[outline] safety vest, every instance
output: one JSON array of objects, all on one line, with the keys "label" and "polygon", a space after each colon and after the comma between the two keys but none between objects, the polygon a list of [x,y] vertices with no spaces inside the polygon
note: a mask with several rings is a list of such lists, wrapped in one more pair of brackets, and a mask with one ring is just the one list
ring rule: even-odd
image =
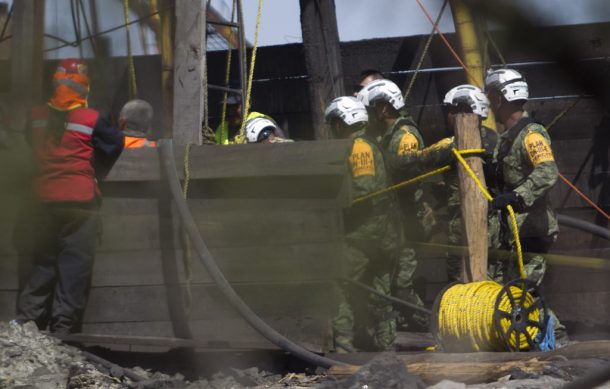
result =
[{"label": "safety vest", "polygon": [[[228,123],[224,122],[224,126],[219,125],[215,131],[216,143],[220,145],[227,145],[232,143],[232,141],[229,137],[229,132]],[[275,122],[270,116],[257,112],[252,111],[248,115],[245,121],[258,117],[263,117],[272,121]]]},{"label": "safety vest", "polygon": [[139,137],[125,136],[125,140],[124,147],[125,149],[130,148],[152,148],[156,147],[156,143],[155,141],[151,141],[145,138]]},{"label": "safety vest", "polygon": [[92,164],[94,151],[93,138],[93,132],[99,116],[98,112],[92,109],[82,107],[74,109],[67,113],[64,129],[61,139],[56,139],[52,131],[46,129],[50,114],[50,108],[46,105],[32,108],[32,145],[38,169],[33,185],[34,194],[41,202],[88,202],[101,195],[95,176],[95,171]]}]

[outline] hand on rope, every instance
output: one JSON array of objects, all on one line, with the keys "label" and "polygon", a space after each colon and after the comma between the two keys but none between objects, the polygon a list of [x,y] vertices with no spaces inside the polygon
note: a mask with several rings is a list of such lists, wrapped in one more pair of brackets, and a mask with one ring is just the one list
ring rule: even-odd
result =
[{"label": "hand on rope", "polygon": [[251,61],[248,78],[246,94],[245,105],[245,109],[243,113],[243,118],[241,127],[238,135],[235,136],[235,143],[241,144],[245,143],[245,127],[246,119],[250,110],[250,104],[252,85],[253,78],[256,58],[257,50],[258,39],[262,14],[263,0],[259,0],[256,24],[254,38]]},{"label": "hand on rope", "polygon": [[[445,166],[423,174],[419,176],[407,180],[383,189],[360,197],[353,200],[352,205],[362,202],[374,197],[393,191],[397,190],[401,188],[415,183],[423,180],[430,177],[443,173],[451,169],[451,165],[445,165]],[[486,151],[483,149],[467,149],[458,151],[460,154],[465,155],[481,154]]]},{"label": "hand on rope", "polygon": [[[524,268],[522,248],[519,236],[518,226],[513,208],[510,204],[506,204],[506,208],[508,211],[512,226],[516,245],[520,277],[525,280],[525,272]],[[464,168],[475,183],[483,195],[491,202],[493,202],[493,198],[485,187],[477,177],[468,164],[464,159],[458,150],[454,148],[453,152],[459,162]]]}]

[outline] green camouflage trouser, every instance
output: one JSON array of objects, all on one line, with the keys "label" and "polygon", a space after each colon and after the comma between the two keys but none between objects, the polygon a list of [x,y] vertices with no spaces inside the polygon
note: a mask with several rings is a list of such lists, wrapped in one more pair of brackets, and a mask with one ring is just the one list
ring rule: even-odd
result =
[{"label": "green camouflage trouser", "polygon": [[[509,244],[512,252],[509,259],[504,258],[496,259],[490,259],[488,270],[488,277],[496,282],[504,284],[512,280],[520,278],[518,260],[514,243],[512,242],[505,245],[505,248]],[[542,254],[523,252],[524,271],[526,279],[532,282],[539,288],[545,276],[547,267],[546,260]],[[558,344],[561,345],[567,340],[567,334],[565,326],[559,320],[553,310],[549,308],[548,311],[549,315],[553,320],[553,328]],[[529,249],[525,245],[524,250]]]},{"label": "green camouflage trouser", "polygon": [[[392,303],[380,296],[363,290],[347,282],[343,282],[340,286],[340,298],[337,316],[333,320],[333,326],[335,343],[338,349],[342,348],[348,350],[355,346],[359,349],[370,351],[392,350],[396,335],[396,316]],[[347,246],[347,275],[348,279],[361,282],[385,295],[391,295],[390,284],[392,268],[399,250],[396,230],[386,215],[370,217],[355,230],[346,234]]]},{"label": "green camouflage trouser", "polygon": [[[464,243],[462,240],[463,232],[462,220],[459,211],[450,211],[453,216],[448,223],[448,240],[450,245],[463,247]],[[491,213],[488,217],[488,247],[491,249],[496,249],[500,248],[500,223],[497,213]],[[462,260],[457,251],[446,253],[447,259],[447,274],[450,281],[455,281],[461,279],[461,272]],[[490,257],[490,267],[491,265],[491,255]]]}]

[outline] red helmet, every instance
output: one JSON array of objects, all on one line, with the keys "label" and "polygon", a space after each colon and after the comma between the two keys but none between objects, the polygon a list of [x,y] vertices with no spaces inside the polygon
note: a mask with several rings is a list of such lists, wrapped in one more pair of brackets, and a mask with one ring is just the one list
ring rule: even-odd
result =
[{"label": "red helmet", "polygon": [[86,63],[82,60],[74,58],[70,58],[61,60],[56,70],[56,73],[66,73],[86,75],[88,74],[88,69]]}]

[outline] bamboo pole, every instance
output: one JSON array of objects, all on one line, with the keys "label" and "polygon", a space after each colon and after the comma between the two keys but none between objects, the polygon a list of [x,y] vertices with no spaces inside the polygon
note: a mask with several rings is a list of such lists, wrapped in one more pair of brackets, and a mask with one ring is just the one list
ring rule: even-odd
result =
[{"label": "bamboo pole", "polygon": [[[464,61],[469,70],[467,77],[467,82],[484,90],[484,71],[482,57],[478,36],[476,31],[475,24],[471,11],[462,0],[450,0],[450,1],[456,32],[459,38]],[[490,109],[488,116],[483,125],[496,131],[496,124],[493,112]]]}]

